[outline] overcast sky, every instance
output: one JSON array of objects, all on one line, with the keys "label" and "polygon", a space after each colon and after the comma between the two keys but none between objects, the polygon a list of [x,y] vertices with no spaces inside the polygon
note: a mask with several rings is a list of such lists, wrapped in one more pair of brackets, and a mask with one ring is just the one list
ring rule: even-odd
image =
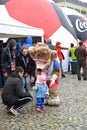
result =
[{"label": "overcast sky", "polygon": [[87,0],[80,0],[78,1],[82,1],[87,3]]}]

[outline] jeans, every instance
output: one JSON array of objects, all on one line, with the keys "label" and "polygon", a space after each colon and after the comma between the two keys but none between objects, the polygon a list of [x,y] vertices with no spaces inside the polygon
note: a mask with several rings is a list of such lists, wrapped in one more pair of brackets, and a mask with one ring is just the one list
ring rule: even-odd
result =
[{"label": "jeans", "polygon": [[37,98],[36,107],[37,108],[44,108],[44,98]]},{"label": "jeans", "polygon": [[78,60],[77,63],[77,78],[80,79],[81,79],[81,71],[80,73],[81,69],[82,68],[83,68],[84,78],[87,79],[87,77],[86,72],[87,74],[86,70],[87,72],[86,68],[86,64],[85,60]]},{"label": "jeans", "polygon": [[61,75],[65,75],[64,74],[62,66],[62,59],[60,62],[61,71]]},{"label": "jeans", "polygon": [[24,89],[25,87],[25,91],[28,93],[29,93],[30,87],[30,77],[28,75],[27,77],[23,77],[22,80],[23,84],[22,85]]}]

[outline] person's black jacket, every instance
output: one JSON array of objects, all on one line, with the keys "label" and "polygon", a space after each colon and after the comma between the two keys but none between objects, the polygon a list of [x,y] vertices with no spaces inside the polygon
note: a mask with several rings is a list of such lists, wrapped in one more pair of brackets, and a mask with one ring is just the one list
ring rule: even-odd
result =
[{"label": "person's black jacket", "polygon": [[25,56],[21,53],[17,56],[16,61],[16,66],[20,66],[23,67],[24,71],[24,74],[28,73],[30,76],[35,76],[35,73],[36,65],[32,58],[31,58],[29,54],[28,54]]},{"label": "person's black jacket", "polygon": [[30,93],[29,94],[24,92],[23,91],[23,90],[20,77],[18,75],[16,72],[12,72],[8,78],[7,79],[4,85],[2,95],[1,94],[2,100],[4,104],[9,106],[12,105],[17,101],[18,101],[18,99],[26,97],[32,97]]},{"label": "person's black jacket", "polygon": [[4,48],[3,49],[1,56],[1,66],[3,74],[5,72],[7,72],[9,75],[11,72],[11,62],[14,62],[15,63],[16,58],[16,54],[14,50],[13,51],[13,47],[16,45],[16,41],[13,39],[9,40],[9,41],[6,47]]},{"label": "person's black jacket", "polygon": [[0,48],[0,71],[1,69],[1,57],[3,49],[4,48]]}]

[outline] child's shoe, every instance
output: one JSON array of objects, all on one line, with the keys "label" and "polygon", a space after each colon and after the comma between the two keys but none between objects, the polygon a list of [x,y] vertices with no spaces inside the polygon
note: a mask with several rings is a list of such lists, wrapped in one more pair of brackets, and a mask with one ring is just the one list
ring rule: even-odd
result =
[{"label": "child's shoe", "polygon": [[43,111],[47,109],[44,107],[40,109],[43,110]]},{"label": "child's shoe", "polygon": [[40,108],[36,108],[36,111],[40,112],[41,109]]}]

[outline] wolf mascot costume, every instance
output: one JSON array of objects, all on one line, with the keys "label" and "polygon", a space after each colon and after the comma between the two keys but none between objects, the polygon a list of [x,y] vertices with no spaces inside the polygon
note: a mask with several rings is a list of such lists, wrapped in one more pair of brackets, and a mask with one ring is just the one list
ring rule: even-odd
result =
[{"label": "wolf mascot costume", "polygon": [[59,105],[60,103],[60,101],[58,93],[58,88],[60,73],[60,65],[57,58],[57,54],[56,50],[51,50],[48,46],[47,44],[43,43],[38,43],[34,46],[32,46],[28,48],[28,51],[30,55],[36,63],[36,77],[38,77],[38,74],[37,69],[41,69],[46,75],[47,80],[46,80],[49,87],[49,98],[46,99],[45,103],[52,106],[55,105]]}]

